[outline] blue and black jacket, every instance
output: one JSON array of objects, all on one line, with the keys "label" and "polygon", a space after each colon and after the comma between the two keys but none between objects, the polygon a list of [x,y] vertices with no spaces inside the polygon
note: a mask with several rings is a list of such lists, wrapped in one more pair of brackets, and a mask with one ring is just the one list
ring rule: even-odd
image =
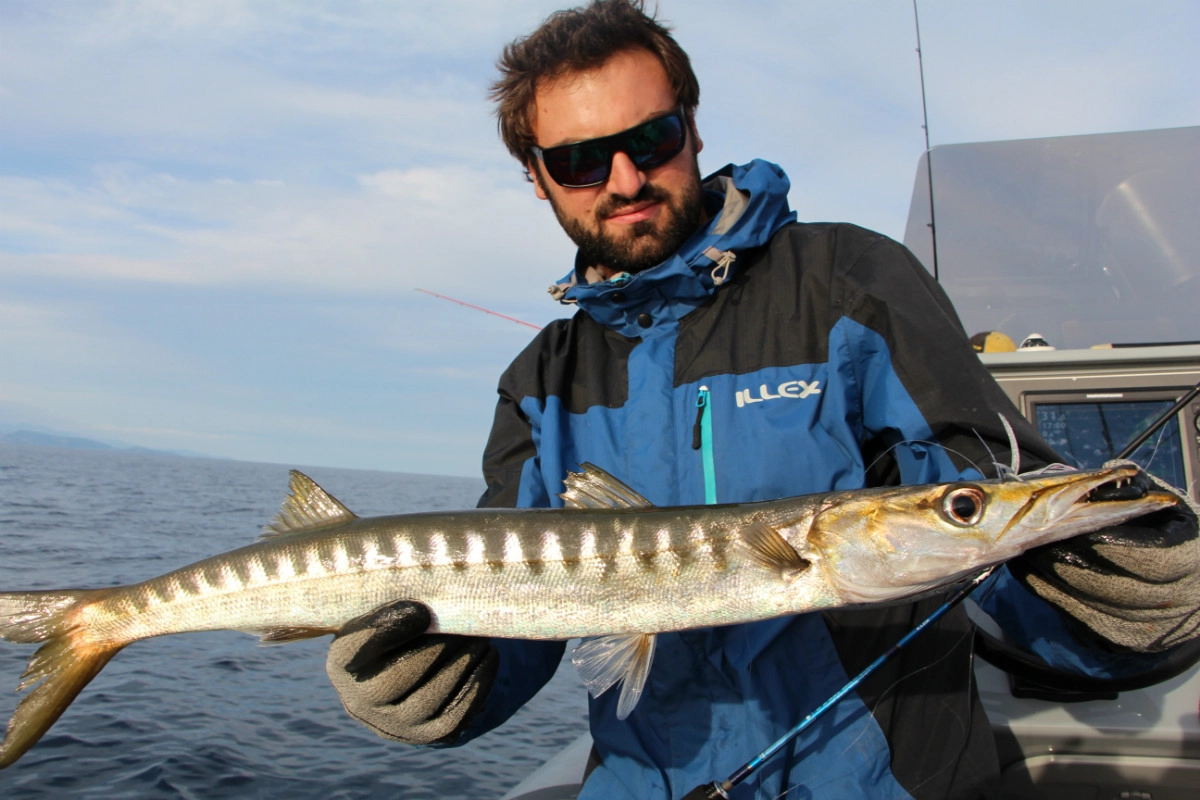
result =
[{"label": "blue and black jacket", "polygon": [[[777,166],[759,161],[725,168],[704,182],[713,217],[668,261],[642,273],[589,284],[581,263],[559,291],[579,312],[544,329],[501,377],[495,422],[483,461],[488,489],[480,506],[557,507],[564,475],[586,461],[599,465],[660,506],[750,501],[886,484],[947,482],[994,472],[994,462],[1009,464],[1009,443],[999,413],[1015,427],[1026,468],[1056,459],[1054,454],[1025,422],[981,365],[944,293],[906,248],[881,235],[847,224],[799,224],[787,205],[788,179]],[[935,599],[881,608],[806,614],[757,623],[660,635],[652,671],[639,705],[625,722],[615,720],[616,691],[591,700],[591,728],[601,765],[588,778],[581,797],[678,797],[697,785],[726,776],[783,734],[940,604]],[[733,796],[773,797],[800,784],[807,798],[939,798],[984,796],[999,774],[992,734],[972,684],[970,627],[964,613],[954,612],[866,682]],[[497,640],[501,669],[487,705],[463,740],[499,724],[544,685],[560,662],[564,644]],[[1016,596],[1031,639],[1039,639],[1038,614],[1057,640],[1071,638],[1053,610],[1004,575],[991,597]]]}]

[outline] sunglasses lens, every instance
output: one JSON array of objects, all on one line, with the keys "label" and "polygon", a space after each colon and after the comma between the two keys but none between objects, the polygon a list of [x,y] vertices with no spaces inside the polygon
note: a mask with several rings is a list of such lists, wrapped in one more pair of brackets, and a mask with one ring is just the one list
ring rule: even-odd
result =
[{"label": "sunglasses lens", "polygon": [[543,161],[550,176],[561,185],[569,187],[579,187],[598,184],[608,178],[613,150],[609,142],[597,140],[543,151]]},{"label": "sunglasses lens", "polygon": [[591,186],[604,182],[610,174],[612,158],[616,151],[625,152],[639,169],[650,169],[669,162],[681,151],[685,143],[685,128],[680,112],[674,112],[645,123],[628,131],[608,137],[542,150],[540,156],[550,177],[562,187],[575,188]]},{"label": "sunglasses lens", "polygon": [[650,169],[666,163],[675,157],[682,149],[684,142],[684,127],[677,113],[651,121],[642,127],[629,132],[624,150],[639,168]]}]

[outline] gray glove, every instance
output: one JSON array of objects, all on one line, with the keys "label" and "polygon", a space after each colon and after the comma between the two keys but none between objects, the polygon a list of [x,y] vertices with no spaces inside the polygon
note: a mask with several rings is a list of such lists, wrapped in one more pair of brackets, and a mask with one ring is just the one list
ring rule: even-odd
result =
[{"label": "gray glove", "polygon": [[[1107,641],[1138,652],[1159,652],[1200,635],[1200,537],[1195,510],[1182,497],[1179,505],[1110,528],[1031,550],[1007,564],[1010,570],[1027,588],[1073,617]],[[1161,483],[1143,473],[1137,480]],[[1163,485],[1168,491],[1179,492]]]},{"label": "gray glove", "polygon": [[426,634],[431,622],[429,608],[413,601],[396,601],[346,623],[332,642],[326,664],[327,673],[347,712],[382,737],[413,744],[453,744],[481,710],[495,679],[500,657],[488,639],[440,634]]}]

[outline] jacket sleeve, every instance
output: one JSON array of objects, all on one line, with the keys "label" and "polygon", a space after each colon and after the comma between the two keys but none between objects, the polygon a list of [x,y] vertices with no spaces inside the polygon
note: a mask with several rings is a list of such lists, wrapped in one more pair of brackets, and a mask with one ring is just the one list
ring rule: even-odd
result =
[{"label": "jacket sleeve", "polygon": [[508,385],[512,382],[508,372],[502,379],[492,427],[483,457],[483,473],[487,487],[478,504],[479,508],[549,507],[550,503],[537,476],[538,462],[533,423],[518,399],[514,398]]},{"label": "jacket sleeve", "polygon": [[[529,488],[540,486],[540,481],[528,479],[537,461],[533,425],[513,394],[516,390],[513,365],[501,379],[493,425],[483,458],[483,470],[487,487],[478,504],[482,508],[509,508],[521,506],[549,506],[548,500],[536,504],[537,493]],[[559,641],[540,641],[493,638],[492,643],[499,655],[498,674],[484,708],[455,744],[464,743],[500,725],[536,694],[553,676],[563,656],[566,643]],[[527,482],[522,490],[523,475]]]},{"label": "jacket sleeve", "polygon": [[[832,302],[843,305],[841,311],[879,336],[887,357],[872,354],[858,359],[863,384],[864,426],[869,438],[863,449],[879,458],[870,478],[876,483],[922,483],[997,476],[998,466],[1013,464],[1010,443],[1001,415],[1013,429],[1020,453],[1019,471],[1027,471],[1061,460],[1001,390],[974,352],[948,298],[919,262],[903,246],[882,237],[865,247],[835,286]],[[1019,583],[1005,567],[974,596],[982,608],[1000,623],[1008,637],[1052,665],[1099,677],[1130,675],[1155,666],[1160,658],[1116,647]]]}]

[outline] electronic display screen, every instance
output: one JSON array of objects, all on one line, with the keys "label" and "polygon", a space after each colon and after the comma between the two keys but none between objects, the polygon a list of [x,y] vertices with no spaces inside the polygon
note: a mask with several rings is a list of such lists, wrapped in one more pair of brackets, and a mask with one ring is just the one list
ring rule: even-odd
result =
[{"label": "electronic display screen", "polygon": [[[1033,406],[1034,422],[1042,436],[1069,464],[1084,469],[1098,468],[1114,457],[1174,404],[1170,399],[1157,400],[1112,400],[1088,402],[1038,402]],[[1170,421],[1138,448],[1130,459],[1152,474],[1177,487],[1185,486],[1184,457],[1178,423]]]}]

